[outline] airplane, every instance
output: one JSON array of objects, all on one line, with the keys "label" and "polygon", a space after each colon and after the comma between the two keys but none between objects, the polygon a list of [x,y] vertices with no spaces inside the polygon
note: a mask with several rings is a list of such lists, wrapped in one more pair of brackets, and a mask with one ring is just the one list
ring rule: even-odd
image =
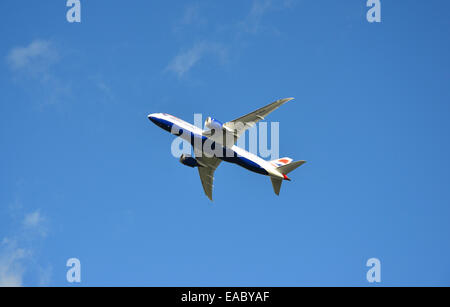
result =
[{"label": "airplane", "polygon": [[190,167],[197,168],[199,173],[204,192],[208,198],[212,201],[212,197],[214,173],[217,168],[222,161],[234,163],[251,171],[260,174],[265,175],[270,177],[275,194],[279,195],[283,180],[291,181],[287,175],[307,161],[302,160],[293,162],[293,159],[286,157],[270,161],[267,161],[235,145],[236,141],[242,134],[280,106],[295,98],[284,98],[276,101],[270,104],[227,123],[223,123],[209,116],[204,123],[207,129],[203,130],[174,116],[164,113],[155,113],[148,115],[148,119],[161,128],[173,134],[182,138],[191,144],[194,151],[195,157],[185,154],[181,155],[179,161],[183,164]]}]

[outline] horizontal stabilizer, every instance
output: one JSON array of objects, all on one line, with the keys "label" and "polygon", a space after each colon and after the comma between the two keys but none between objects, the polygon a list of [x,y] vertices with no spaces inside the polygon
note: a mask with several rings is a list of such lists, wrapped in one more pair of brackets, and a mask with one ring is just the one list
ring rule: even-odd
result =
[{"label": "horizontal stabilizer", "polygon": [[276,169],[279,171],[283,174],[287,174],[291,172],[297,168],[307,162],[303,160],[299,160],[301,161],[297,161],[284,165],[280,166]]}]

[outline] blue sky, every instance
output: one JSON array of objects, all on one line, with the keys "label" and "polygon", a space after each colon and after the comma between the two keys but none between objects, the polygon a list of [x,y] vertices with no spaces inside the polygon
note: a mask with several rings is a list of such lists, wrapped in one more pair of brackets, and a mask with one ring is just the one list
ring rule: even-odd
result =
[{"label": "blue sky", "polygon": [[[368,286],[366,261],[373,256],[381,260],[382,286],[450,285],[450,208],[449,83],[450,25],[448,1],[382,1],[382,23],[367,23],[365,1],[293,1],[132,1],[81,1],[82,23],[67,23],[65,1],[5,1],[0,2],[0,94],[0,153],[0,283],[30,286],[44,285],[71,286],[66,280],[66,261],[73,256],[81,260],[82,286],[116,285],[181,286],[278,286],[333,285]],[[280,122],[280,155],[309,161],[289,176],[294,180],[283,185],[280,197],[274,195],[269,179],[224,162],[217,171],[212,205],[203,193],[197,171],[181,165],[169,152],[173,137],[146,120],[149,113],[166,112],[192,122],[194,112],[228,122],[276,99],[293,96],[297,98],[271,114],[268,120]]]}]

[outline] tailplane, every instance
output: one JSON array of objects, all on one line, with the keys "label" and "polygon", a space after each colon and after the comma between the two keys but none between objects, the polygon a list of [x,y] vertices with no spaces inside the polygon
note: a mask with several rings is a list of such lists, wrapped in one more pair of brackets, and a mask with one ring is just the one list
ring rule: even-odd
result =
[{"label": "tailplane", "polygon": [[281,172],[283,174],[287,174],[291,172],[303,164],[307,162],[303,160],[300,161],[298,161],[292,162],[288,164],[281,166],[280,166],[276,169]]},{"label": "tailplane", "polygon": [[[285,176],[285,179],[290,180],[286,175],[305,163],[307,162],[303,160],[292,162],[291,163],[292,159],[288,158],[284,158],[272,161],[271,162],[275,165],[281,164],[280,165],[276,167],[278,171]],[[271,180],[274,191],[276,195],[279,195],[281,187],[282,181],[282,179],[274,177],[271,177]],[[281,161],[279,160],[285,160],[283,161],[279,162]],[[283,162],[287,162],[288,163],[283,163]]]}]

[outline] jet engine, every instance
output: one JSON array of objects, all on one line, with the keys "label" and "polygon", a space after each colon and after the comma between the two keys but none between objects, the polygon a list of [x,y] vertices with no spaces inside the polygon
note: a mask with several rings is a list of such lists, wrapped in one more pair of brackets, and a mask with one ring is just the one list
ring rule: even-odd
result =
[{"label": "jet engine", "polygon": [[211,117],[207,117],[206,121],[205,122],[205,126],[211,130],[212,131],[224,131],[225,133],[229,133],[234,134],[233,129],[231,129],[227,126],[225,125],[221,122]]},{"label": "jet engine", "polygon": [[223,123],[211,117],[207,117],[207,118],[205,122],[205,126],[210,129],[212,130],[221,131],[223,128]]},{"label": "jet engine", "polygon": [[191,167],[198,167],[199,165],[196,159],[189,155],[182,154],[180,157],[179,161],[184,165]]}]

